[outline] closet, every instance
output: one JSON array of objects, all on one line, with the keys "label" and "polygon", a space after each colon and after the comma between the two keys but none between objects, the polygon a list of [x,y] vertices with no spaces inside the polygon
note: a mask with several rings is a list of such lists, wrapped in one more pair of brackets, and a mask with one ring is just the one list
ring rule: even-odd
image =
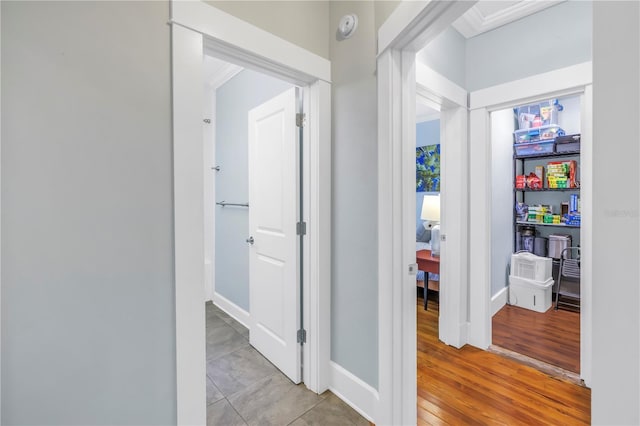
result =
[{"label": "closet", "polygon": [[[495,213],[492,225],[492,272],[494,284],[506,286],[507,304],[493,317],[493,344],[533,359],[579,374],[580,358],[580,279],[562,279],[560,311],[555,309],[560,275],[561,255],[577,257],[581,244],[581,207],[580,200],[582,168],[580,145],[581,121],[581,95],[546,99],[492,113],[493,209]],[[579,248],[564,251],[568,247]]]}]

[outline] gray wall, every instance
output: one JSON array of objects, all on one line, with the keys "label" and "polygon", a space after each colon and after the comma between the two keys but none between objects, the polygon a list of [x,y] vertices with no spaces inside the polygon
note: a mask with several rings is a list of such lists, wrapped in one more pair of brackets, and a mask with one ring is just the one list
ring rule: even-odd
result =
[{"label": "gray wall", "polygon": [[507,25],[467,40],[466,47],[466,88],[471,91],[584,62],[591,60],[592,22],[592,1],[568,1]]},{"label": "gray wall", "polygon": [[373,2],[368,1],[331,2],[331,28],[337,28],[340,17],[347,13],[357,13],[359,18],[359,28],[352,38],[339,42],[332,36],[330,47],[332,65],[333,189],[332,219],[333,223],[331,310],[332,316],[332,338],[331,359],[372,386],[377,388],[378,376],[378,332],[377,265],[377,137],[376,58],[376,38]]},{"label": "gray wall", "polygon": [[174,298],[171,111],[169,5],[165,2],[42,2],[1,2],[2,201],[2,424],[170,424],[176,421],[175,303]]},{"label": "gray wall", "polygon": [[[217,90],[216,97],[216,163],[221,169],[216,175],[216,201],[224,200],[234,203],[248,202],[248,111],[292,87],[290,84],[250,70],[244,70]],[[249,236],[248,208],[215,205],[215,256],[215,280],[216,292],[228,299],[249,312],[249,250],[245,240]]]},{"label": "gray wall", "polygon": [[[388,18],[398,6],[402,2],[399,0],[374,0],[375,25],[376,31],[380,29],[381,26]],[[376,40],[377,38],[377,31],[376,33]]]},{"label": "gray wall", "polygon": [[[416,147],[441,143],[440,142],[440,119],[428,121],[416,124]],[[416,228],[423,223],[423,220],[420,218],[424,196],[427,192],[416,192]]]},{"label": "gray wall", "polygon": [[[593,317],[593,349],[592,424],[640,424],[639,402],[640,398],[640,372],[639,309],[640,293],[638,284],[640,249],[639,239],[640,231],[639,220],[640,200],[638,188],[640,174],[637,165],[640,158],[640,147],[638,143],[640,106],[640,4],[636,2],[594,2],[593,91],[594,98],[593,147],[594,168],[593,177]],[[620,175],[629,184],[620,186]]]},{"label": "gray wall", "polygon": [[304,0],[282,1],[240,1],[236,0],[228,1],[209,0],[205,2],[241,19],[306,49],[329,60],[329,41],[337,26],[329,28],[328,22],[330,5],[329,1]]},{"label": "gray wall", "polygon": [[467,55],[466,48],[467,40],[453,28],[449,27],[415,55],[417,61],[426,65],[455,83],[461,87],[466,87],[465,73],[468,72],[466,67]]}]

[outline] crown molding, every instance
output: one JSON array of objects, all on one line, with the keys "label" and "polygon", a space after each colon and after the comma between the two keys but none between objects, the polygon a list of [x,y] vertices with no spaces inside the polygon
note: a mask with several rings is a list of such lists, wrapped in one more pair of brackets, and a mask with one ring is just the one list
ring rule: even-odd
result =
[{"label": "crown molding", "polygon": [[489,31],[561,3],[567,0],[543,0],[539,1],[529,0],[522,0],[520,2],[488,15],[483,14],[477,4],[470,9],[452,24],[455,29],[467,39]]},{"label": "crown molding", "polygon": [[234,64],[226,63],[217,70],[205,83],[206,85],[215,90],[223,85],[240,72],[243,68]]}]

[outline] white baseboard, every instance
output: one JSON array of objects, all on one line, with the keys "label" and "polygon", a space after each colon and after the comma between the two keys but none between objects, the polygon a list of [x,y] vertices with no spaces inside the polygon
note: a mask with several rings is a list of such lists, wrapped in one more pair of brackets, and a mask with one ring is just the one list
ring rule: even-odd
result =
[{"label": "white baseboard", "polygon": [[501,309],[506,305],[507,301],[508,290],[508,286],[502,289],[491,298],[491,305],[492,317]]},{"label": "white baseboard", "polygon": [[330,360],[329,365],[329,390],[369,421],[375,423],[373,419],[373,414],[379,398],[377,390],[372,387],[342,367]]},{"label": "white baseboard", "polygon": [[223,296],[216,292],[213,297],[213,303],[237,321],[246,327],[250,329],[250,313],[241,308]]}]

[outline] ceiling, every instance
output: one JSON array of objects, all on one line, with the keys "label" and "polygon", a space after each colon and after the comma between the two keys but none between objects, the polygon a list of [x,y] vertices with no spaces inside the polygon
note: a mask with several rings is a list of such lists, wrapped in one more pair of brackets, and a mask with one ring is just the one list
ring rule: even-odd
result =
[{"label": "ceiling", "polygon": [[480,0],[461,17],[452,24],[454,28],[467,39],[507,24],[563,2],[567,0]]}]

